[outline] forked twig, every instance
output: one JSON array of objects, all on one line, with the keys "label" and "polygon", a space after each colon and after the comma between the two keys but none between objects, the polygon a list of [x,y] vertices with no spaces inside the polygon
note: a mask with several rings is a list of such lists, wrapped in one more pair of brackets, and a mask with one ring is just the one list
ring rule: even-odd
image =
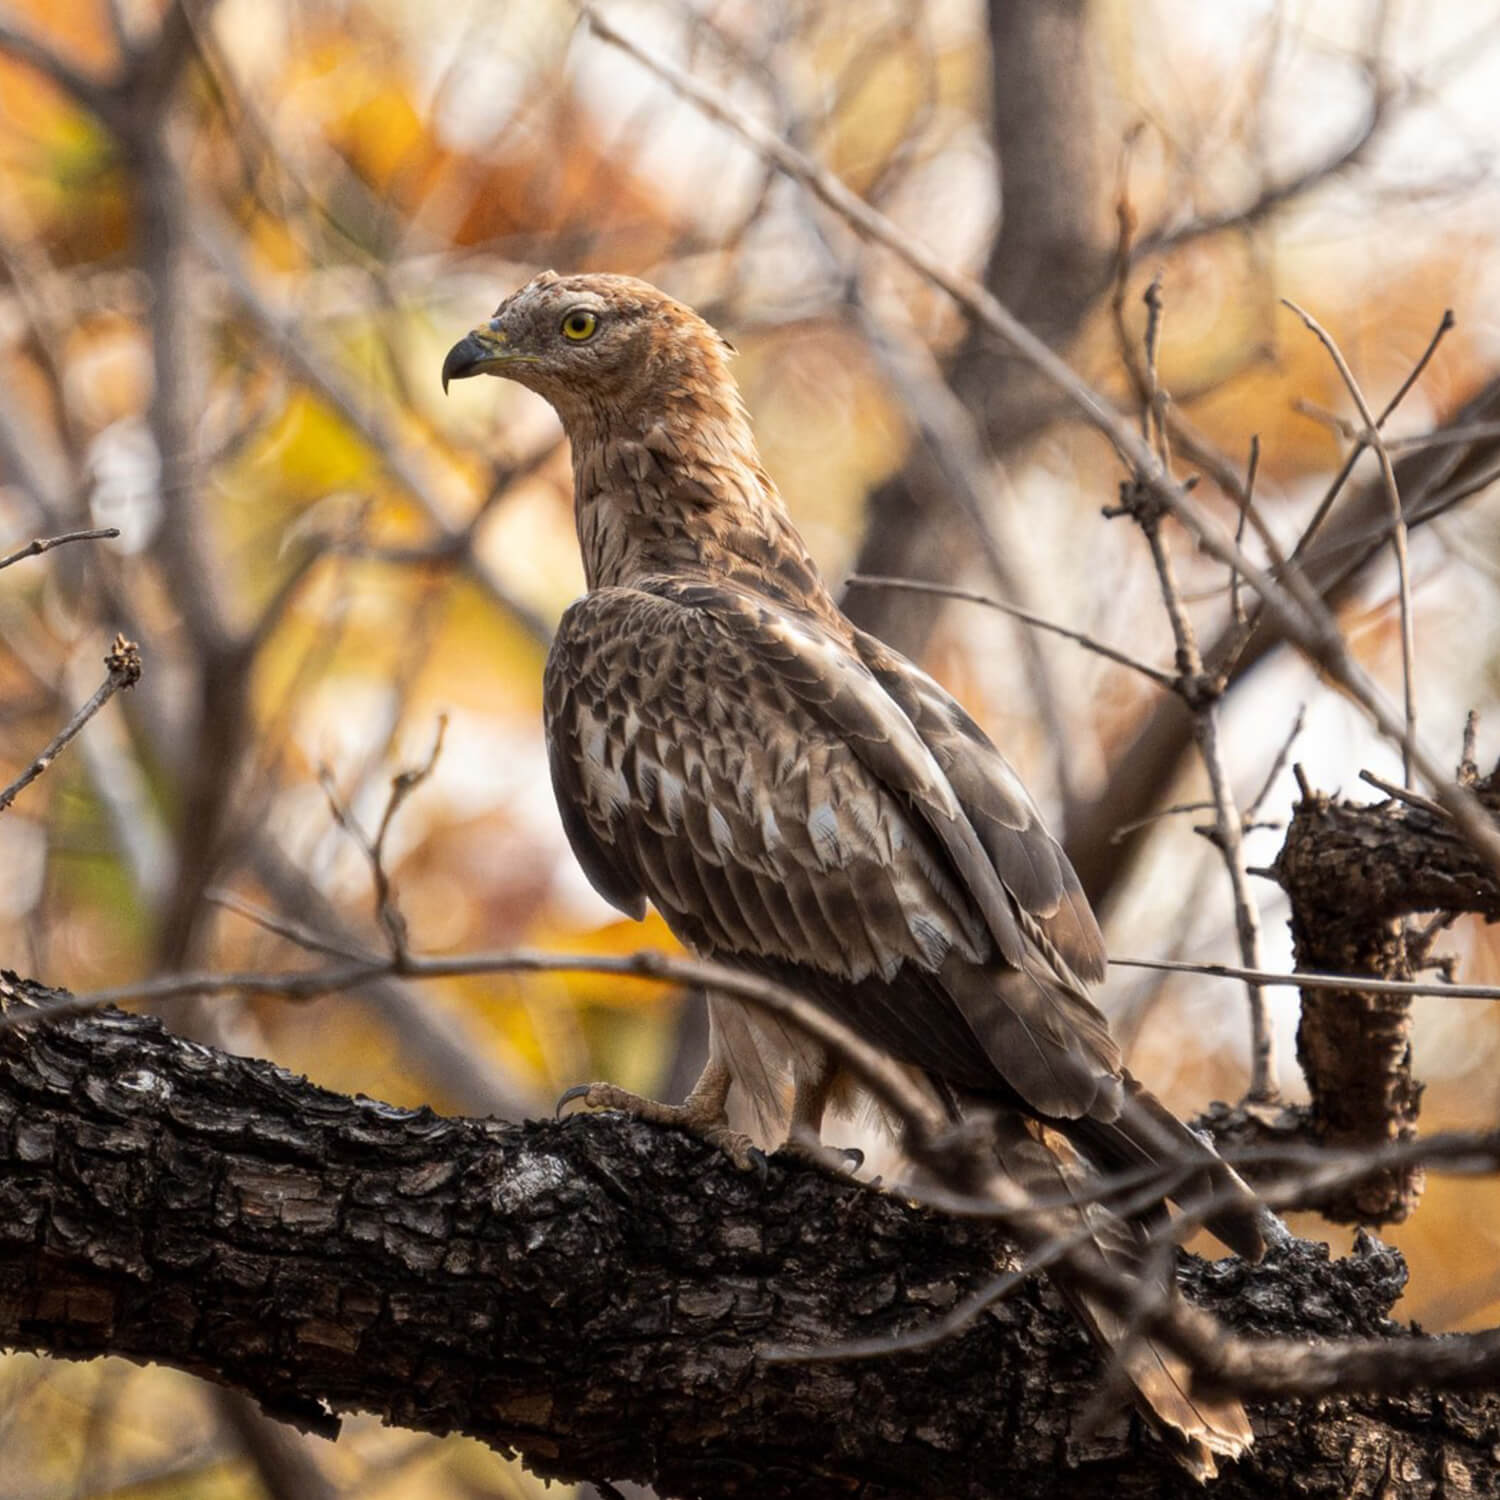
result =
[{"label": "forked twig", "polygon": [[[1236,933],[1246,971],[1261,969],[1260,921],[1244,857],[1245,818],[1237,808],[1220,737],[1218,703],[1223,681],[1206,673],[1195,630],[1184,603],[1162,524],[1164,507],[1137,482],[1122,486],[1122,504],[1105,514],[1128,514],[1137,524],[1148,545],[1174,640],[1177,674],[1170,684],[1193,715],[1194,737],[1209,780],[1215,822],[1207,834],[1219,851],[1229,876]],[[1170,458],[1163,415],[1165,398],[1159,390],[1155,373],[1165,307],[1159,281],[1153,279],[1144,296],[1148,309],[1143,386],[1142,430],[1154,438],[1159,459],[1166,473]],[[1257,983],[1246,980],[1250,1028],[1250,1099],[1271,1100],[1279,1093],[1275,1062],[1275,1041],[1268,1008]],[[1249,496],[1240,513],[1241,529],[1250,510]]]},{"label": "forked twig", "polygon": [[46,772],[57,756],[116,692],[131,687],[141,678],[142,664],[138,646],[117,634],[111,650],[105,657],[108,675],[95,692],[19,777],[0,791],[0,813],[9,808],[21,791]]},{"label": "forked twig", "polygon": [[1374,415],[1354,374],[1333,337],[1311,314],[1287,297],[1281,301],[1300,318],[1325,347],[1358,410],[1365,427],[1361,440],[1375,450],[1391,511],[1391,536],[1397,571],[1400,607],[1402,670],[1406,733],[1402,742],[1403,776],[1409,786],[1413,779],[1413,752],[1417,728],[1414,627],[1411,592],[1407,525],[1390,454],[1379,427],[1421,373],[1441,337],[1452,324],[1451,310],[1447,311],[1428,350],[1379,419]]},{"label": "forked twig", "polygon": [[439,714],[432,748],[421,766],[400,771],[391,778],[391,789],[374,838],[370,838],[340,795],[328,767],[320,766],[318,776],[335,821],[347,832],[364,854],[371,870],[376,920],[387,936],[393,957],[400,963],[408,957],[408,933],[384,859],[386,839],[396,813],[408,797],[432,775],[442,750],[448,722],[446,714]]}]

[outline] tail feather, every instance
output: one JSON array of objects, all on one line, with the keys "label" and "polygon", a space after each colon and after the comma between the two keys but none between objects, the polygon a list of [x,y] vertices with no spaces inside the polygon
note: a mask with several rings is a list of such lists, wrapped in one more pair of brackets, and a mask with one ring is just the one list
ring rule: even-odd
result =
[{"label": "tail feather", "polygon": [[1065,1122],[1066,1134],[1104,1169],[1183,1166],[1202,1163],[1170,1193],[1174,1201],[1191,1205],[1213,1202],[1216,1208],[1205,1219],[1206,1227],[1231,1250],[1248,1260],[1258,1261],[1266,1251],[1262,1208],[1248,1184],[1197,1135],[1162,1105],[1139,1081],[1126,1071],[1120,1111],[1113,1120],[1087,1119]]},{"label": "tail feather", "polygon": [[[1125,1376],[1139,1411],[1187,1470],[1203,1481],[1217,1475],[1219,1459],[1240,1457],[1254,1440],[1244,1407],[1233,1397],[1215,1396],[1194,1390],[1190,1368],[1179,1356],[1131,1327],[1128,1319],[1099,1301],[1069,1276],[1065,1262],[1049,1274],[1100,1350]],[[1031,1125],[1017,1115],[1005,1114],[996,1121],[996,1149],[1000,1167],[1031,1196],[1053,1202],[1073,1200],[1063,1215],[1089,1231],[1088,1248],[1112,1268],[1145,1278],[1148,1274],[1143,1223],[1120,1218],[1088,1195],[1095,1174],[1060,1130]],[[1035,1252],[1039,1243],[1023,1247]]]},{"label": "tail feather", "polygon": [[[1020,969],[979,966],[952,954],[938,975],[941,996],[957,1009],[1008,1092],[1023,1109],[1060,1130],[1101,1169],[1166,1168],[1179,1180],[1169,1196],[1182,1203],[1214,1205],[1204,1222],[1226,1245],[1247,1259],[1258,1260],[1265,1251],[1261,1208],[1247,1185],[1204,1142],[1157,1101],[1123,1066],[1105,1019],[1059,957],[1039,947],[1033,962]],[[953,1082],[963,1082],[982,1097],[985,1085],[934,1069]]]},{"label": "tail feather", "polygon": [[1193,1391],[1190,1367],[1178,1355],[1149,1339],[1132,1335],[1121,1318],[1086,1298],[1071,1299],[1093,1335],[1117,1358],[1137,1397],[1137,1406],[1159,1437],[1172,1449],[1179,1462],[1202,1482],[1217,1476],[1219,1459],[1238,1459],[1253,1444],[1254,1434],[1243,1406],[1233,1397],[1212,1397]]}]

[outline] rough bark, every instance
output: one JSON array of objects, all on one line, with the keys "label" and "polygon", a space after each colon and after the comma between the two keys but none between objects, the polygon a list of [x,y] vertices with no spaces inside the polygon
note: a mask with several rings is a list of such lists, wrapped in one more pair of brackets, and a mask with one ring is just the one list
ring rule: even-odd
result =
[{"label": "rough bark", "polygon": [[[1414,914],[1476,912],[1489,921],[1500,919],[1500,889],[1491,870],[1441,811],[1394,801],[1365,806],[1311,792],[1298,803],[1274,869],[1289,897],[1296,966],[1309,971],[1408,981],[1425,954],[1405,920]],[[1422,1086],[1412,1075],[1410,1000],[1360,990],[1302,990],[1297,1052],[1311,1093],[1311,1133],[1324,1144],[1353,1147],[1377,1145],[1415,1137]],[[1404,1221],[1416,1205],[1424,1183],[1420,1166],[1384,1172],[1318,1206],[1335,1221],[1375,1224]],[[1500,791],[1493,776],[1472,789],[1490,811],[1500,808]]]},{"label": "rough bark", "polygon": [[[1202,1493],[1126,1415],[1085,1436],[1080,1415],[1101,1374],[1083,1336],[1047,1289],[1034,1284],[935,1352],[850,1365],[766,1366],[755,1351],[920,1325],[992,1271],[1003,1249],[986,1226],[945,1220],[878,1193],[775,1161],[764,1184],[687,1137],[610,1117],[511,1126],[335,1096],[273,1067],[180,1041],[151,1020],[107,1014],[0,1031],[0,1342],[75,1358],[106,1353],[170,1364],[251,1394],[280,1417],[328,1433],[342,1411],[366,1410],[422,1431],[470,1433],[554,1476],[645,1480],[676,1496],[1184,1496]],[[1500,1397],[1421,1394],[1257,1405],[1255,1453],[1216,1484],[1216,1496],[1321,1496],[1408,1495],[1495,1495]],[[1187,1263],[1188,1291],[1245,1331],[1403,1335],[1385,1316],[1405,1277],[1399,1257],[1370,1241],[1351,1259],[1331,1264],[1319,1247],[1293,1245],[1262,1265]]]}]

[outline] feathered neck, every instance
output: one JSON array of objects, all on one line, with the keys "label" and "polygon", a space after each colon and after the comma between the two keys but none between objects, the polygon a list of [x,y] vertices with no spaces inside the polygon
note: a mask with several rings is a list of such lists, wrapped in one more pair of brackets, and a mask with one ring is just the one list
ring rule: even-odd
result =
[{"label": "feathered neck", "polygon": [[644,579],[664,576],[726,582],[811,614],[837,616],[837,610],[775,486],[763,468],[738,389],[726,369],[678,372],[675,380],[653,382],[650,400],[579,404],[561,412],[572,446],[575,484],[575,518],[588,587],[639,586]]}]

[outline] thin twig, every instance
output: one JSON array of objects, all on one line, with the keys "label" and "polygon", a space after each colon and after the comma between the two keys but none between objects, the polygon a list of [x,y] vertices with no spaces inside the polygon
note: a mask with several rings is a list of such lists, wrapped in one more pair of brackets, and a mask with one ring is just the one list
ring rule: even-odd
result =
[{"label": "thin twig", "polygon": [[1153,823],[1168,817],[1213,810],[1215,805],[1210,801],[1196,801],[1194,802],[1177,804],[1157,810],[1144,816],[1119,825],[1110,833],[1109,842],[1113,845],[1120,843],[1131,834]]},{"label": "thin twig", "polygon": [[220,888],[210,888],[204,892],[204,900],[243,917],[269,932],[287,939],[305,950],[354,962],[379,962],[379,955],[350,944],[342,943],[289,918],[268,910],[231,891]]},{"label": "thin twig", "polygon": [[392,778],[390,793],[374,840],[369,849],[378,916],[398,955],[405,952],[408,934],[405,920],[399,910],[384,861],[385,842],[396,813],[409,796],[432,775],[441,753],[448,723],[447,714],[439,714],[431,751],[422,765],[399,772]]},{"label": "thin twig", "polygon": [[1451,310],[1447,311],[1429,348],[1379,419],[1375,417],[1354,374],[1333,337],[1310,313],[1289,299],[1283,298],[1282,303],[1298,315],[1324,346],[1339,373],[1365,425],[1364,442],[1375,449],[1391,512],[1392,541],[1397,570],[1401,625],[1402,673],[1406,731],[1402,746],[1404,780],[1412,784],[1413,754],[1417,728],[1414,625],[1411,595],[1407,526],[1390,453],[1380,432],[1380,426],[1414,382],[1435,350],[1438,341],[1452,324]]},{"label": "thin twig", "polygon": [[[1260,453],[1260,442],[1258,434],[1252,433],[1243,496],[1238,499],[1240,513],[1234,534],[1236,546],[1242,548],[1246,523],[1253,507],[1254,489],[1259,467]],[[1247,632],[1246,615],[1240,593],[1241,583],[1238,568],[1230,567],[1230,589],[1231,619],[1242,632]]]},{"label": "thin twig", "polygon": [[1110,966],[1191,974],[1207,977],[1253,982],[1260,986],[1357,991],[1395,996],[1440,996],[1457,999],[1500,1000],[1500,987],[1456,984],[1443,981],[1422,982],[1381,980],[1362,975],[1343,975],[1310,971],[1290,973],[1251,969],[1222,963],[1110,957]]},{"label": "thin twig", "polygon": [[1141,297],[1147,309],[1147,321],[1144,335],[1145,365],[1145,386],[1142,419],[1143,436],[1149,441],[1154,437],[1157,456],[1164,470],[1171,464],[1164,422],[1164,396],[1159,385],[1158,368],[1164,309],[1161,276],[1159,271],[1152,278]]},{"label": "thin twig", "polygon": [[1292,749],[1304,726],[1306,703],[1299,705],[1292,725],[1274,759],[1260,790],[1244,811],[1243,818],[1248,828],[1269,795],[1276,781],[1285,767]]},{"label": "thin twig", "polygon": [[1398,786],[1378,776],[1365,768],[1358,773],[1361,780],[1383,792],[1387,797],[1426,812],[1446,822],[1450,821],[1450,814],[1441,804],[1408,788]]},{"label": "thin twig", "polygon": [[933,582],[854,573],[846,579],[846,587],[874,587],[930,594],[978,604],[1008,615],[1034,627],[1066,638],[1103,657],[1142,675],[1160,687],[1171,688],[1175,681],[1174,677],[1084,633],[1059,624],[1014,605],[962,587]]},{"label": "thin twig", "polygon": [[1423,353],[1386,405],[1375,422],[1376,430],[1381,429],[1402,403],[1430,363],[1446,334],[1454,328],[1456,321],[1452,308],[1445,308],[1438,325]]},{"label": "thin twig", "polygon": [[1134,211],[1123,188],[1115,206],[1118,226],[1115,259],[1115,278],[1110,304],[1120,355],[1142,406],[1141,420],[1143,436],[1150,438],[1148,417],[1153,416],[1161,429],[1161,439],[1155,451],[1165,472],[1171,443],[1175,443],[1187,460],[1204,471],[1241,510],[1235,536],[1236,546],[1241,544],[1246,521],[1254,529],[1272,565],[1280,570],[1286,562],[1278,540],[1254,504],[1252,493],[1240,478],[1235,465],[1159,391],[1155,364],[1162,309],[1159,278],[1154,278],[1144,297],[1148,308],[1147,340],[1149,347],[1146,362],[1138,353],[1125,314],[1126,294],[1132,263],[1132,238],[1136,229]]},{"label": "thin twig", "polygon": [[[1243,963],[1250,971],[1261,968],[1260,921],[1246,866],[1244,850],[1245,819],[1236,806],[1221,740],[1218,701],[1222,684],[1206,674],[1195,630],[1182,599],[1162,523],[1164,510],[1154,498],[1143,496],[1137,484],[1125,487],[1120,511],[1133,517],[1148,544],[1174,641],[1177,675],[1171,684],[1193,715],[1194,738],[1208,775],[1214,815],[1212,830],[1204,830],[1218,849],[1229,878],[1236,932]],[[1274,1035],[1265,999],[1255,982],[1247,982],[1250,1043],[1249,1098],[1271,1100],[1278,1095]],[[1150,422],[1156,434],[1157,453],[1164,470],[1170,461],[1155,374],[1164,313],[1160,284],[1154,279],[1145,296],[1149,315],[1146,333],[1143,422]],[[1247,506],[1240,511],[1241,527],[1249,512]]]},{"label": "thin twig", "polygon": [[61,546],[80,541],[118,538],[121,534],[118,528],[109,527],[74,531],[49,538],[39,538],[14,552],[0,559],[0,571],[24,559],[42,554]]},{"label": "thin twig", "polygon": [[1471,708],[1466,715],[1462,736],[1459,764],[1454,779],[1467,786],[1478,780],[1479,770],[1476,759],[1479,718],[1477,711]]},{"label": "thin twig", "polygon": [[364,855],[371,871],[376,922],[387,935],[393,959],[401,973],[408,954],[408,932],[405,920],[399,909],[391,880],[384,861],[385,842],[397,811],[411,793],[431,776],[440,755],[447,727],[447,715],[439,715],[432,749],[422,765],[399,772],[392,777],[389,794],[373,840],[365,831],[338,791],[330,768],[320,765],[318,778],[336,822],[353,840]]},{"label": "thin twig", "polygon": [[1387,444],[1392,454],[1402,454],[1449,446],[1465,445],[1479,440],[1500,437],[1500,421],[1478,421],[1436,429],[1426,434],[1387,439]]},{"label": "thin twig", "polygon": [[133,686],[141,677],[142,665],[138,646],[117,635],[112,648],[104,660],[109,673],[105,680],[62,730],[43,750],[23,773],[0,793],[0,813],[9,808],[22,790],[45,773],[57,756],[116,692]]}]

